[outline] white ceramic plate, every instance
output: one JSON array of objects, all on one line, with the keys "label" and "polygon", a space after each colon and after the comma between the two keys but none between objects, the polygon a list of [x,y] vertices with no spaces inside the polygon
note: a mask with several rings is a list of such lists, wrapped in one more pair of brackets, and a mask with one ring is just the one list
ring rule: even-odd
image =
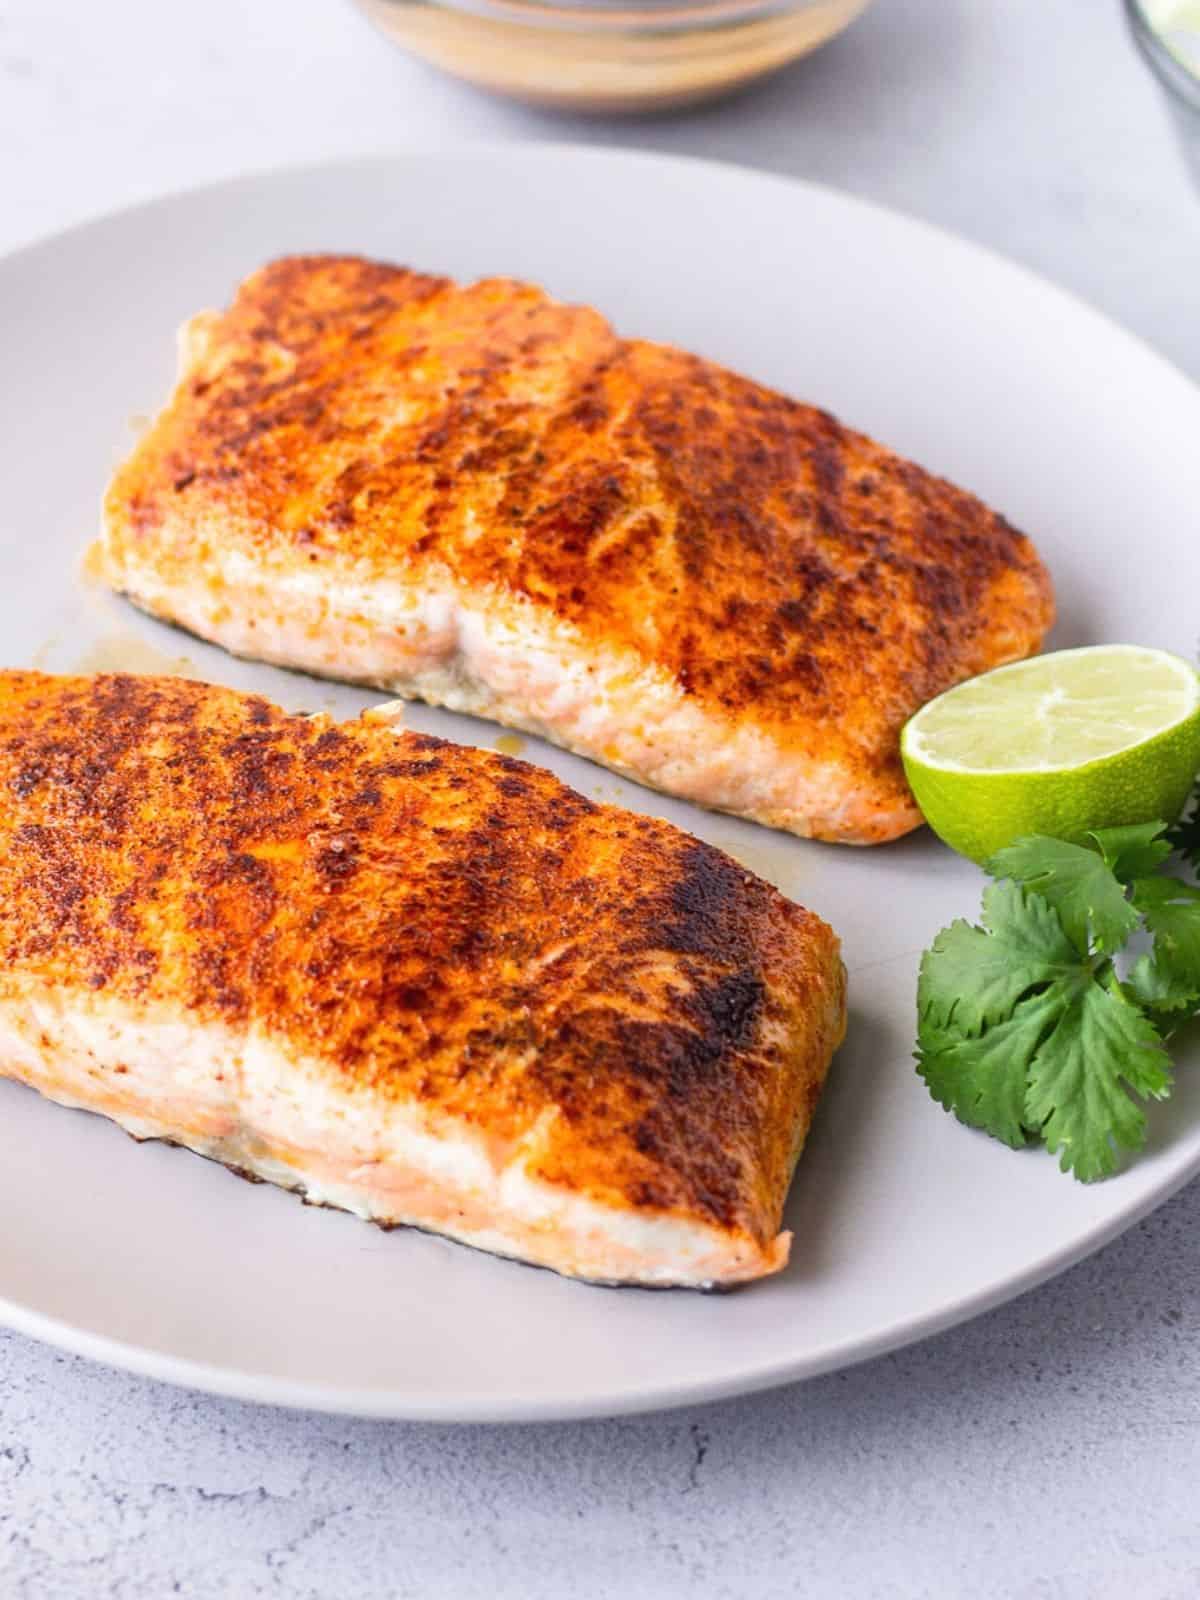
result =
[{"label": "white ceramic plate", "polygon": [[[175,327],[196,308],[224,303],[240,276],[270,256],[300,249],[355,250],[465,277],[513,273],[604,309],[624,332],[680,343],[823,405],[983,495],[1035,536],[1055,575],[1062,608],[1057,644],[1130,639],[1194,653],[1195,582],[1186,582],[1200,501],[1200,393],[1140,344],[1053,288],[961,241],[831,192],[718,166],[620,153],[529,147],[419,155],[254,178],[164,200],[81,228],[0,262],[0,661],[66,670],[187,660],[196,674],[300,706],[352,712],[375,696],[240,662],[148,620],[80,580],[75,558],[95,530],[99,491],[139,415],[161,403],[173,375]],[[16,1328],[142,1373],[257,1400],[409,1418],[522,1419],[606,1414],[736,1393],[831,1369],[925,1335],[1014,1295],[1100,1245],[1200,1170],[1200,1071],[1181,1071],[1174,1101],[1152,1113],[1150,1151],[1121,1178],[1085,1189],[1036,1151],[1015,1154],[952,1121],[931,1102],[911,1067],[917,954],[942,924],[977,907],[981,875],[922,835],[870,852],[806,843],[667,801],[530,740],[525,753],[590,794],[663,815],[727,849],[840,930],[851,974],[852,1022],[787,1207],[796,1247],[783,1277],[730,1296],[606,1290],[574,1284],[416,1233],[384,1234],[163,1146],[138,1147],[112,1126],[0,1083],[0,1313]],[[490,745],[499,729],[416,707],[410,723],[459,740]]]}]

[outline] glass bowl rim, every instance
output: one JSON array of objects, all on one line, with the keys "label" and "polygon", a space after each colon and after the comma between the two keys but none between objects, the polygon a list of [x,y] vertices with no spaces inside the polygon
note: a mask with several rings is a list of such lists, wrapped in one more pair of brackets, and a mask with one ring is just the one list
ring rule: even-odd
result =
[{"label": "glass bowl rim", "polygon": [[[847,14],[835,31],[840,31],[871,5],[874,0],[644,0],[640,5],[634,0],[424,0],[430,9],[467,14],[487,21],[597,33],[644,32],[670,32],[748,22],[844,6]],[[371,9],[381,11],[403,0],[371,0]]]},{"label": "glass bowl rim", "polygon": [[1135,39],[1152,68],[1168,90],[1200,114],[1200,72],[1193,69],[1167,45],[1159,31],[1147,15],[1141,0],[1125,0],[1125,8]]}]

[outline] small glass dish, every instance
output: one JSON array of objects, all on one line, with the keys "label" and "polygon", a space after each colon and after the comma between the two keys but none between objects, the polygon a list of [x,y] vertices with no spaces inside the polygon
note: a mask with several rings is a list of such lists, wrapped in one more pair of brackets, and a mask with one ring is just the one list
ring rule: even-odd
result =
[{"label": "small glass dish", "polygon": [[1126,0],[1126,8],[1134,38],[1164,90],[1192,176],[1200,186],[1200,0]]},{"label": "small glass dish", "polygon": [[846,27],[871,0],[639,0],[563,0],[355,0],[368,16],[402,46],[442,69],[486,89],[530,103],[563,109],[616,112],[665,109],[709,99],[743,86],[813,50]]}]

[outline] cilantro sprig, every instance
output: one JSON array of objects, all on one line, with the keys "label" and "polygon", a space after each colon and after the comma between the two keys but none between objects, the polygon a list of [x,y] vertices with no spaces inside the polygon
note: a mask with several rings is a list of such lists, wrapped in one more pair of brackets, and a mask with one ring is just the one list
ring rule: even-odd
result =
[{"label": "cilantro sprig", "polygon": [[1167,1041],[1200,1010],[1200,888],[1163,869],[1176,851],[1200,869],[1200,802],[1193,815],[1170,831],[1162,821],[1097,831],[1082,845],[1037,835],[1017,840],[985,865],[994,882],[984,892],[980,925],[958,920],[940,933],[922,959],[918,989],[918,1069],[935,1100],[969,1126],[983,1129],[1014,1148],[1040,1139],[1080,1181],[1094,1181],[1115,1172],[1121,1151],[1137,1151],[1145,1143],[1146,1119],[1138,1101],[1166,1099],[1173,1083]]}]

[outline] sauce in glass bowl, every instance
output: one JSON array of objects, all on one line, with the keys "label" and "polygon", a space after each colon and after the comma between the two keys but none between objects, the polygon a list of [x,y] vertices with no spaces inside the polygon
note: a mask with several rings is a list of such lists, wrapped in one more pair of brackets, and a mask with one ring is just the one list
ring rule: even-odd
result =
[{"label": "sauce in glass bowl", "polygon": [[740,87],[810,52],[847,26],[871,0],[649,0],[565,0],[355,0],[368,16],[401,45],[446,71],[486,89],[531,103],[565,109],[617,112],[665,109],[707,100]]}]

